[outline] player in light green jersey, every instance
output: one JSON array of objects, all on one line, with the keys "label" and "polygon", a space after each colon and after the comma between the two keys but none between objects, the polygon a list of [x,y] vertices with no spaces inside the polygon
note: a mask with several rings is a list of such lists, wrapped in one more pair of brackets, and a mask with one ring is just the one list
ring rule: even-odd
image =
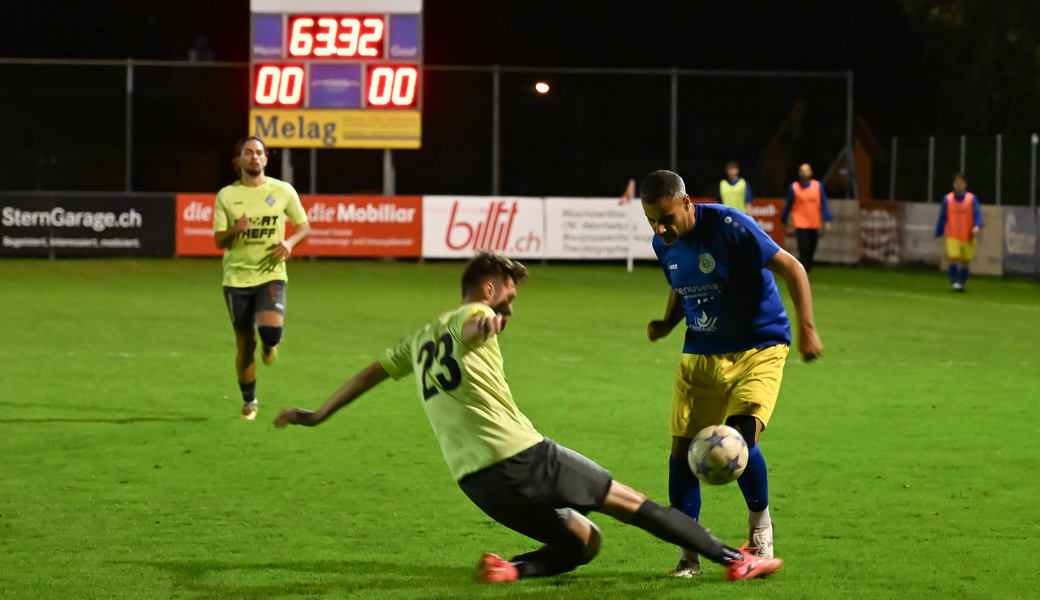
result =
[{"label": "player in light green jersey", "polygon": [[[293,248],[309,234],[310,228],[298,194],[289,183],[264,175],[268,159],[266,147],[259,138],[251,137],[237,143],[233,165],[240,176],[238,180],[220,190],[216,197],[213,220],[214,238],[217,247],[225,250],[223,257],[223,290],[235,333],[237,348],[235,366],[243,401],[242,417],[252,421],[257,414],[255,356],[258,333],[261,340],[261,356],[265,364],[271,364],[277,356],[277,346],[282,336],[286,303],[285,287],[288,278],[285,262],[291,255]],[[285,238],[286,218],[294,225],[293,234]]]},{"label": "player in light green jersey", "polygon": [[696,549],[706,557],[725,566],[727,580],[766,577],[781,568],[781,559],[756,557],[747,550],[725,546],[696,521],[676,509],[658,505],[639,492],[614,480],[605,469],[583,456],[542,436],[515,404],[505,376],[498,338],[511,315],[518,284],[527,278],[527,269],[519,263],[491,253],[482,253],[468,263],[462,277],[463,305],[444,313],[401,340],[380,359],[355,374],[316,411],[287,407],[273,422],[279,428],[292,424],[315,426],[387,378],[414,377],[416,391],[439,442],[444,459],[461,489],[477,506],[496,521],[544,544],[541,548],[507,560],[486,552],[478,564],[477,580],[489,584],[567,572],[593,559],[600,549],[600,531],[585,515],[596,510],[641,528],[667,542]]},{"label": "player in light green jersey", "polygon": [[746,212],[748,207],[753,201],[750,187],[746,180],[740,176],[740,165],[735,161],[729,161],[725,167],[726,178],[720,181],[716,196],[716,202]]}]

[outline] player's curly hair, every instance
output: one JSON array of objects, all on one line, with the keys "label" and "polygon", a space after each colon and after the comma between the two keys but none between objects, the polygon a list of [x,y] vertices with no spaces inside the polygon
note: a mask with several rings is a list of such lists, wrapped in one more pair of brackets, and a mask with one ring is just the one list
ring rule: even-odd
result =
[{"label": "player's curly hair", "polygon": [[259,136],[249,136],[251,137],[242,138],[237,141],[235,145],[235,154],[231,161],[234,170],[236,174],[241,175],[241,170],[237,162],[237,157],[240,155],[245,144],[250,141],[257,141],[261,146],[265,155],[268,155],[268,149],[266,144]]},{"label": "player's curly hair", "polygon": [[527,268],[519,262],[489,251],[482,251],[467,263],[461,279],[463,298],[471,290],[481,285],[488,279],[494,277],[511,277],[517,286],[527,279],[529,273]]},{"label": "player's curly hair", "polygon": [[646,176],[642,181],[640,187],[640,197],[642,202],[653,203],[663,198],[676,198],[686,196],[685,184],[680,176],[672,171],[664,170],[657,170]]}]

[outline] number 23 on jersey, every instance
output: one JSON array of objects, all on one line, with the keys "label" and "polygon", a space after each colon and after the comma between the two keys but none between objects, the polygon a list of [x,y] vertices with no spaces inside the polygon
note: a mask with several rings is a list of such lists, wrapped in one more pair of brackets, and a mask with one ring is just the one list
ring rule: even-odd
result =
[{"label": "number 23 on jersey", "polygon": [[437,394],[441,390],[450,391],[460,386],[462,375],[460,366],[453,356],[454,344],[453,338],[448,332],[435,341],[433,340],[428,341],[420,347],[417,358],[417,362],[421,367],[421,377],[424,400],[428,400]]}]

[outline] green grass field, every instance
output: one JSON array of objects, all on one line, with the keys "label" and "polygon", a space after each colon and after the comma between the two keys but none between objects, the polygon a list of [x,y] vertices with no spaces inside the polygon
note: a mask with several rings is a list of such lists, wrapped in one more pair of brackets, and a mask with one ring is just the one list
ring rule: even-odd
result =
[{"label": "green grass field", "polygon": [[[965,294],[951,294],[942,272],[820,267],[813,274],[816,317],[826,351],[818,363],[789,360],[776,414],[761,443],[769,466],[777,554],[786,560],[784,571],[765,581],[727,583],[717,564],[693,581],[667,579],[678,551],[636,529],[595,514],[605,538],[596,561],[565,576],[498,586],[473,584],[473,565],[484,550],[510,556],[535,544],[485,518],[454,485],[409,382],[387,382],[319,428],[273,429],[271,420],[281,406],[316,407],[347,378],[402,335],[458,301],[459,262],[295,261],[290,265],[289,310],[280,358],[272,367],[258,366],[259,420],[241,421],[233,368],[234,342],[220,294],[219,260],[6,260],[0,260],[0,301],[5,311],[0,353],[0,598],[379,598],[770,598],[1036,598],[1040,587],[1037,426],[1040,421],[1040,284],[976,276]],[[667,288],[656,266],[535,264],[500,341],[516,401],[543,433],[605,465],[615,477],[666,504],[669,391],[681,344],[681,332],[653,345],[645,340],[646,322],[663,314]],[[707,489],[702,520],[723,540],[738,545],[746,534],[746,510],[736,485]]]}]

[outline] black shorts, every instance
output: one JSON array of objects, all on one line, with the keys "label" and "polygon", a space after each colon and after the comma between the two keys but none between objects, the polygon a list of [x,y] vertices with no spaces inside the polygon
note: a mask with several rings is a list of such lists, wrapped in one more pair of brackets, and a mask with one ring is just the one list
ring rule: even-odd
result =
[{"label": "black shorts", "polygon": [[574,537],[565,526],[572,510],[585,514],[602,506],[612,482],[609,472],[591,460],[546,438],[534,446],[506,460],[466,476],[459,481],[460,488],[484,512],[498,522],[516,531],[546,544]]},{"label": "black shorts", "polygon": [[223,290],[226,302],[234,329],[243,332],[251,332],[255,326],[257,313],[265,311],[273,311],[284,315],[286,304],[286,281],[277,280],[251,287],[241,288],[224,286]]}]

